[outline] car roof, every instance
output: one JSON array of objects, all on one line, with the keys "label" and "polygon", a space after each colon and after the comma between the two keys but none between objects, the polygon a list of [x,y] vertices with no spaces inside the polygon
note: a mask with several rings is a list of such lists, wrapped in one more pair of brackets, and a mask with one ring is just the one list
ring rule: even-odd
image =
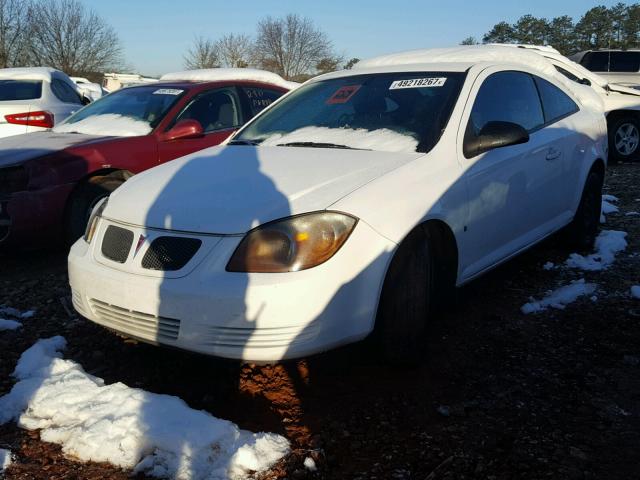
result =
[{"label": "car roof", "polygon": [[63,72],[49,67],[24,67],[20,68],[8,68],[0,69],[0,79],[12,79],[35,80],[41,80],[50,82],[54,76],[66,76]]},{"label": "car roof", "polygon": [[162,88],[173,88],[186,90],[203,89],[209,87],[236,85],[253,85],[257,84],[264,85],[269,85],[278,88],[286,89],[285,87],[268,82],[262,81],[240,80],[229,80],[207,81],[187,80],[165,81],[161,81],[153,83],[148,83],[132,84],[121,88],[124,89],[139,88],[143,87]]},{"label": "car roof", "polygon": [[213,82],[248,81],[258,82],[275,85],[290,90],[300,85],[286,80],[279,75],[275,73],[263,70],[247,68],[213,68],[211,69],[201,69],[169,73],[164,75],[160,78],[160,82],[167,81]]}]

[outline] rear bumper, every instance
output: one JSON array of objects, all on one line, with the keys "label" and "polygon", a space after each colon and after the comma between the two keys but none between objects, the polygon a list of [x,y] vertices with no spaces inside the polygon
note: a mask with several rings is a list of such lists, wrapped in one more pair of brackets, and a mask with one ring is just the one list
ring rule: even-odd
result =
[{"label": "rear bumper", "polygon": [[126,264],[109,266],[100,255],[101,236],[99,232],[90,246],[81,238],[72,248],[69,255],[69,275],[74,307],[85,318],[113,330],[149,343],[166,345],[210,355],[256,362],[271,362],[289,358],[299,358],[364,338],[373,328],[380,289],[394,245],[375,232],[363,222],[359,222],[354,232],[339,252],[323,265],[304,271],[276,274],[249,274],[226,272],[225,267],[239,241],[240,237],[219,237],[199,259],[194,257],[193,265],[188,265],[183,276],[173,278],[131,271],[144,253],[144,246],[138,255],[130,254]]},{"label": "rear bumper", "polygon": [[0,194],[0,246],[41,246],[62,240],[64,211],[67,199],[74,185],[60,185],[40,190],[18,192],[10,194]]}]

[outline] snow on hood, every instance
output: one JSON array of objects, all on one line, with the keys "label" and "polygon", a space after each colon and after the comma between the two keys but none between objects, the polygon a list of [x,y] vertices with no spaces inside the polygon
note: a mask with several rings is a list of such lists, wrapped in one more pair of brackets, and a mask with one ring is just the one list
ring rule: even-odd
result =
[{"label": "snow on hood", "polygon": [[162,76],[159,81],[243,81],[241,80],[269,83],[291,90],[298,87],[299,83],[288,81],[284,79],[279,75],[272,72],[257,69],[243,68],[214,68],[212,69],[203,69],[169,73]]},{"label": "snow on hood", "polygon": [[32,159],[63,150],[69,147],[83,143],[87,143],[101,139],[101,136],[95,136],[75,134],[62,134],[49,131],[45,131],[0,138],[0,168],[19,164]]},{"label": "snow on hood", "polygon": [[419,142],[412,135],[404,135],[389,129],[379,129],[371,131],[365,129],[333,128],[309,126],[301,128],[287,134],[275,134],[264,140],[261,144],[265,146],[274,146],[280,144],[299,142],[308,142],[327,143],[343,145],[353,148],[389,152],[415,152]]},{"label": "snow on hood", "polygon": [[53,132],[58,133],[79,133],[91,135],[114,136],[127,137],[148,135],[152,129],[149,123],[118,114],[103,114],[91,116],[77,122],[69,123],[65,122],[58,125],[53,128]]},{"label": "snow on hood", "polygon": [[210,148],[140,173],[129,180],[111,195],[104,213],[105,217],[135,225],[195,232],[225,234],[242,234],[259,224],[296,214],[325,209],[340,199],[367,183],[424,154],[391,154],[382,152],[320,148],[228,146]]},{"label": "snow on hood", "polygon": [[604,103],[601,97],[591,87],[579,84],[568,79],[558,72],[552,63],[540,53],[530,49],[512,47],[500,45],[475,45],[448,48],[426,49],[409,51],[386,55],[360,61],[354,66],[353,70],[410,64],[455,63],[464,63],[475,64],[481,62],[493,62],[499,64],[521,64],[553,78],[574,93],[583,107],[600,112],[604,112]]},{"label": "snow on hood", "polygon": [[236,479],[253,478],[253,472],[264,472],[289,452],[289,442],[282,436],[270,433],[254,433],[239,429],[237,425],[215,417],[205,411],[191,409],[181,398],[151,393],[119,383],[105,385],[103,380],[86,373],[78,363],[60,358],[67,341],[62,337],[58,336],[39,341],[21,355],[13,374],[18,381],[7,395],[0,397],[0,425],[15,418],[20,427],[30,430],[40,429],[41,440],[61,445],[64,453],[84,461],[107,462],[122,468],[133,469],[133,474],[141,473],[160,478],[203,480],[217,478]]}]

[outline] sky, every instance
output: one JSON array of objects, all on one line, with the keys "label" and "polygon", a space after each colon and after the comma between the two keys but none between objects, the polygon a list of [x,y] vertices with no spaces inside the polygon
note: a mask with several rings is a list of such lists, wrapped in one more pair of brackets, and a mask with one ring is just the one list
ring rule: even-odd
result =
[{"label": "sky", "polygon": [[183,69],[183,56],[198,35],[214,39],[228,33],[243,33],[254,36],[256,23],[265,16],[280,17],[292,12],[308,17],[329,36],[337,52],[347,58],[365,58],[404,50],[453,46],[470,35],[479,39],[496,23],[503,20],[513,23],[525,13],[550,18],[567,14],[577,20],[589,8],[599,5],[611,6],[619,1],[561,0],[538,0],[533,2],[506,0],[466,1],[456,0],[433,1],[417,0],[369,0],[365,1],[331,0],[310,1],[306,0],[245,0],[239,1],[193,0],[178,2],[172,0],[81,0],[83,4],[97,12],[116,30],[123,47],[126,61],[136,72],[153,76]]}]

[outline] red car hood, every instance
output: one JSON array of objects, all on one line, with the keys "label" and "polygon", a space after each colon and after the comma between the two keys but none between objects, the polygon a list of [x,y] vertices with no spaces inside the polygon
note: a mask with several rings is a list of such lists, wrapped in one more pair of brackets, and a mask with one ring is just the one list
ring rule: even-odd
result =
[{"label": "red car hood", "polygon": [[97,136],[71,133],[56,133],[49,131],[12,136],[0,139],[0,168],[13,165],[19,164],[32,159],[66,149],[67,148],[73,146],[92,143],[114,137]]}]

